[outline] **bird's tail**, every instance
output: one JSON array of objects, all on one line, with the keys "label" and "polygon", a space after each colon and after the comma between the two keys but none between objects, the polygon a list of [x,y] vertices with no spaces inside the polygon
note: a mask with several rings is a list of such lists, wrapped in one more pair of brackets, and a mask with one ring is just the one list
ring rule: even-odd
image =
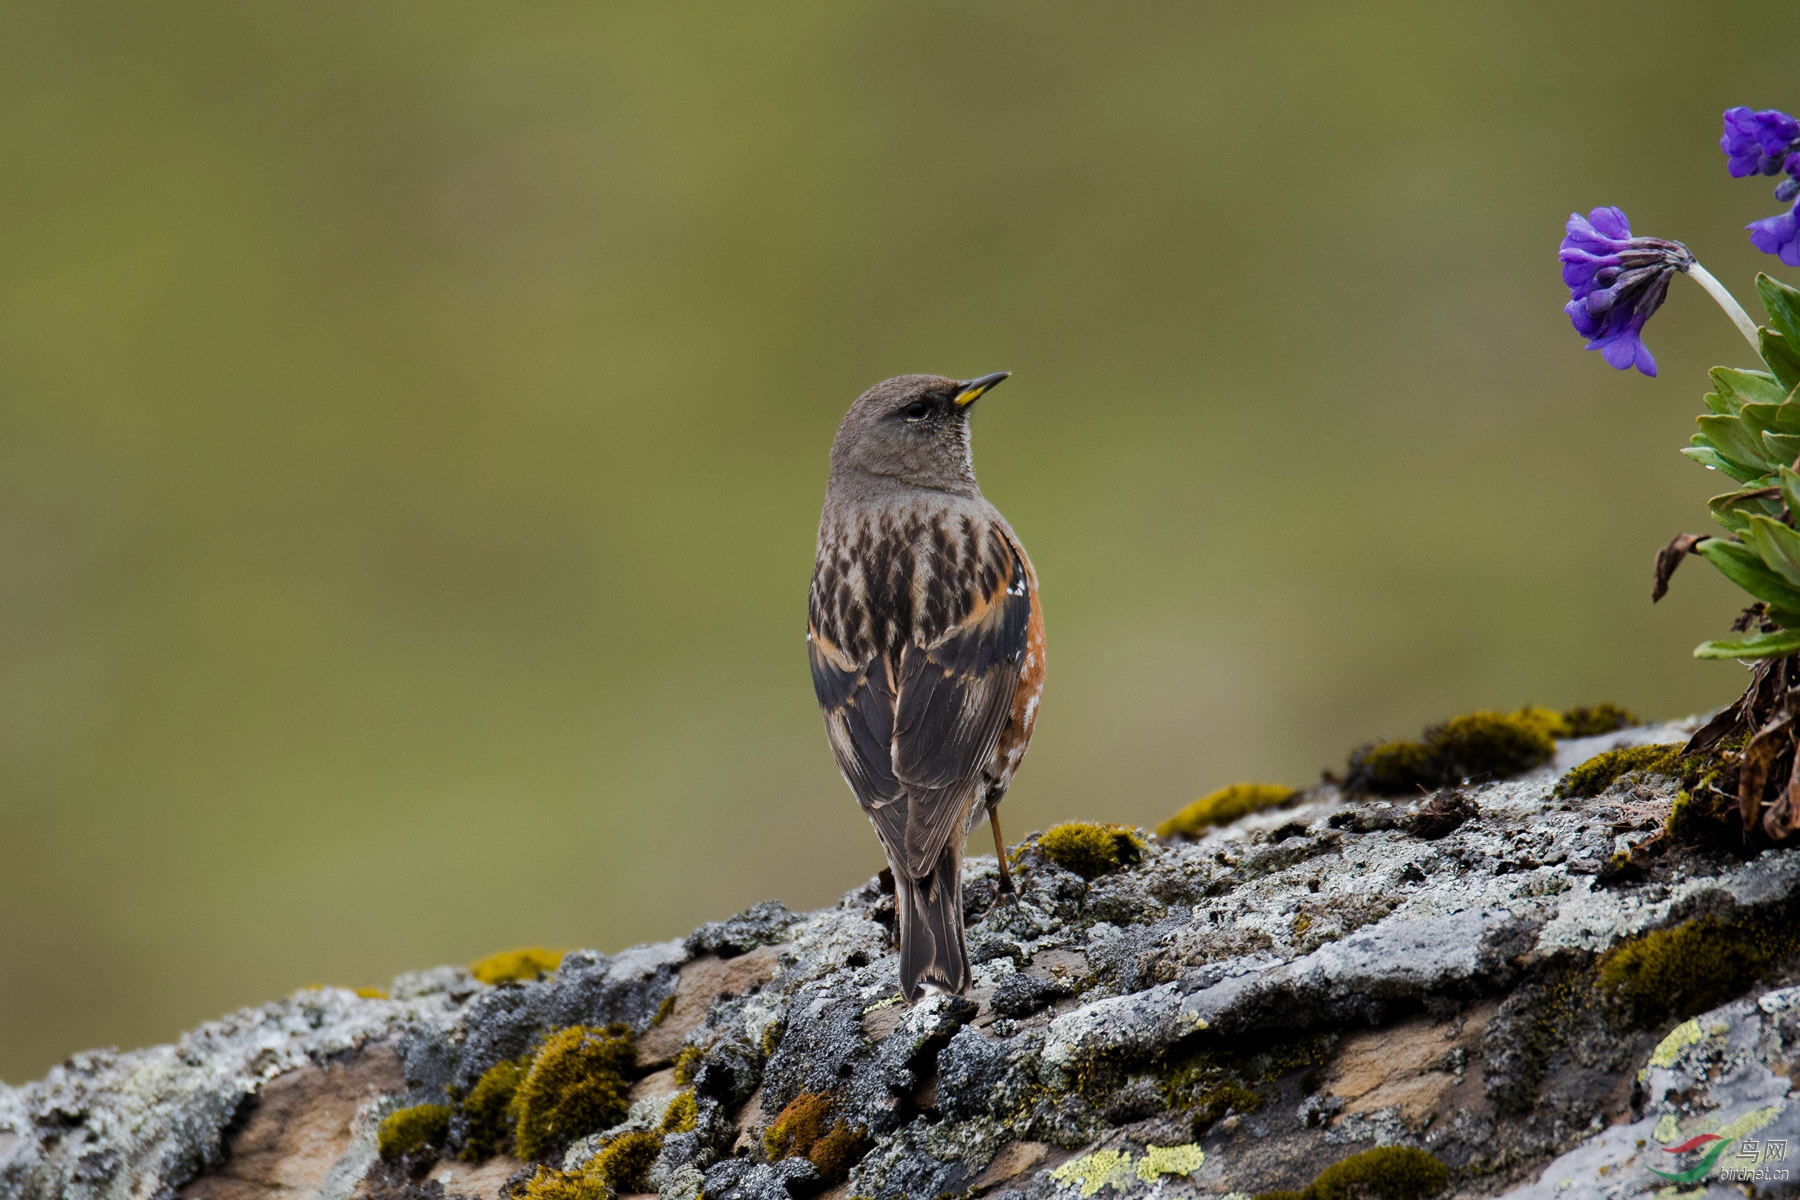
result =
[{"label": "bird's tail", "polygon": [[897,921],[900,941],[899,972],[902,991],[908,1003],[917,1001],[929,989],[961,995],[970,988],[971,976],[962,913],[961,874],[963,851],[960,839],[952,839],[941,853],[929,875],[915,879],[896,872]]}]

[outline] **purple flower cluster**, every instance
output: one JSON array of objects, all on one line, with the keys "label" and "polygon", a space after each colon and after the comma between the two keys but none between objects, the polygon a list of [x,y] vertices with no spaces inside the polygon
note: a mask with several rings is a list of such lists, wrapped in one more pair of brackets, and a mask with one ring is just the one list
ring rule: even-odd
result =
[{"label": "purple flower cluster", "polygon": [[1789,211],[1747,225],[1751,241],[1758,250],[1775,256],[1787,266],[1800,266],[1800,160],[1800,120],[1776,109],[1754,111],[1741,105],[1724,111],[1720,148],[1727,155],[1729,173],[1734,177],[1785,175],[1774,191],[1777,201],[1790,205]]},{"label": "purple flower cluster", "polygon": [[1623,371],[1634,366],[1646,376],[1656,376],[1656,362],[1640,336],[1645,323],[1664,302],[1672,275],[1691,266],[1695,259],[1682,243],[1632,235],[1626,215],[1617,207],[1600,207],[1585,217],[1571,213],[1559,253],[1564,283],[1571,289],[1571,299],[1564,309],[1578,333],[1588,339],[1587,350],[1599,349],[1608,365]]}]

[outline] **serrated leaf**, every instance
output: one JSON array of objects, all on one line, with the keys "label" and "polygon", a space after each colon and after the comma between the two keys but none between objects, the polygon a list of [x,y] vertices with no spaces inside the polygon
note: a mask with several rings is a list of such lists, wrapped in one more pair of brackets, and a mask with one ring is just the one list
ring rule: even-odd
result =
[{"label": "serrated leaf", "polygon": [[1759,273],[1756,280],[1756,287],[1770,318],[1770,325],[1793,346],[1800,346],[1800,291],[1763,273]]},{"label": "serrated leaf", "polygon": [[1764,564],[1790,584],[1800,587],[1800,534],[1783,524],[1765,515],[1757,514],[1749,517],[1749,529],[1745,539]]},{"label": "serrated leaf", "polygon": [[1765,566],[1758,554],[1747,545],[1715,538],[1703,541],[1694,549],[1732,582],[1756,598],[1784,608],[1800,610],[1800,589],[1792,585]]},{"label": "serrated leaf", "polygon": [[1768,634],[1758,634],[1740,639],[1705,641],[1693,651],[1695,657],[1705,659],[1746,659],[1779,658],[1800,652],[1800,630],[1784,630]]},{"label": "serrated leaf", "polygon": [[1760,438],[1753,434],[1739,418],[1708,414],[1698,417],[1695,421],[1708,442],[1727,457],[1738,463],[1767,470],[1772,464]]},{"label": "serrated leaf", "polygon": [[1762,472],[1735,463],[1725,457],[1698,435],[1694,435],[1694,444],[1680,449],[1681,453],[1709,468],[1719,471],[1740,482],[1750,482],[1761,477]]},{"label": "serrated leaf", "polygon": [[1778,403],[1786,398],[1790,389],[1781,385],[1774,377],[1764,372],[1735,368],[1716,367],[1708,371],[1716,390],[1725,398],[1734,412],[1745,403]]},{"label": "serrated leaf", "polygon": [[1800,353],[1796,353],[1794,346],[1779,332],[1765,327],[1758,330],[1761,356],[1777,380],[1786,388],[1791,390],[1800,387]]},{"label": "serrated leaf", "polygon": [[1738,415],[1745,424],[1759,433],[1770,432],[1781,434],[1800,434],[1800,405],[1785,401],[1779,404],[1748,403],[1743,406]]}]

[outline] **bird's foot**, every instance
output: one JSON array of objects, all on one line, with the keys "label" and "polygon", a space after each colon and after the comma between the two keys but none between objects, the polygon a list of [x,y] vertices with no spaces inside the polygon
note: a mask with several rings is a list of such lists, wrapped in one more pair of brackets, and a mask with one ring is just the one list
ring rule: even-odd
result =
[{"label": "bird's foot", "polygon": [[1001,884],[996,887],[995,896],[984,916],[990,916],[1004,908],[1017,905],[1019,900],[1015,889],[1005,884]]}]

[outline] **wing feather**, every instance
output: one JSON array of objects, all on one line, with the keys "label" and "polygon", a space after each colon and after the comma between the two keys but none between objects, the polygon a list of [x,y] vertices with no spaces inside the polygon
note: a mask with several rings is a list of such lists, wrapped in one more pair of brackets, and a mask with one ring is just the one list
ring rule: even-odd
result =
[{"label": "wing feather", "polygon": [[820,632],[816,620],[809,625],[809,647],[814,685],[836,762],[898,868],[919,879],[929,874],[946,844],[961,833],[982,774],[1011,712],[1027,642],[1030,613],[1030,581],[1023,557],[1005,538],[997,538],[992,591],[975,598],[965,618],[929,645],[906,643],[893,670],[879,653],[862,663],[854,662]]}]

